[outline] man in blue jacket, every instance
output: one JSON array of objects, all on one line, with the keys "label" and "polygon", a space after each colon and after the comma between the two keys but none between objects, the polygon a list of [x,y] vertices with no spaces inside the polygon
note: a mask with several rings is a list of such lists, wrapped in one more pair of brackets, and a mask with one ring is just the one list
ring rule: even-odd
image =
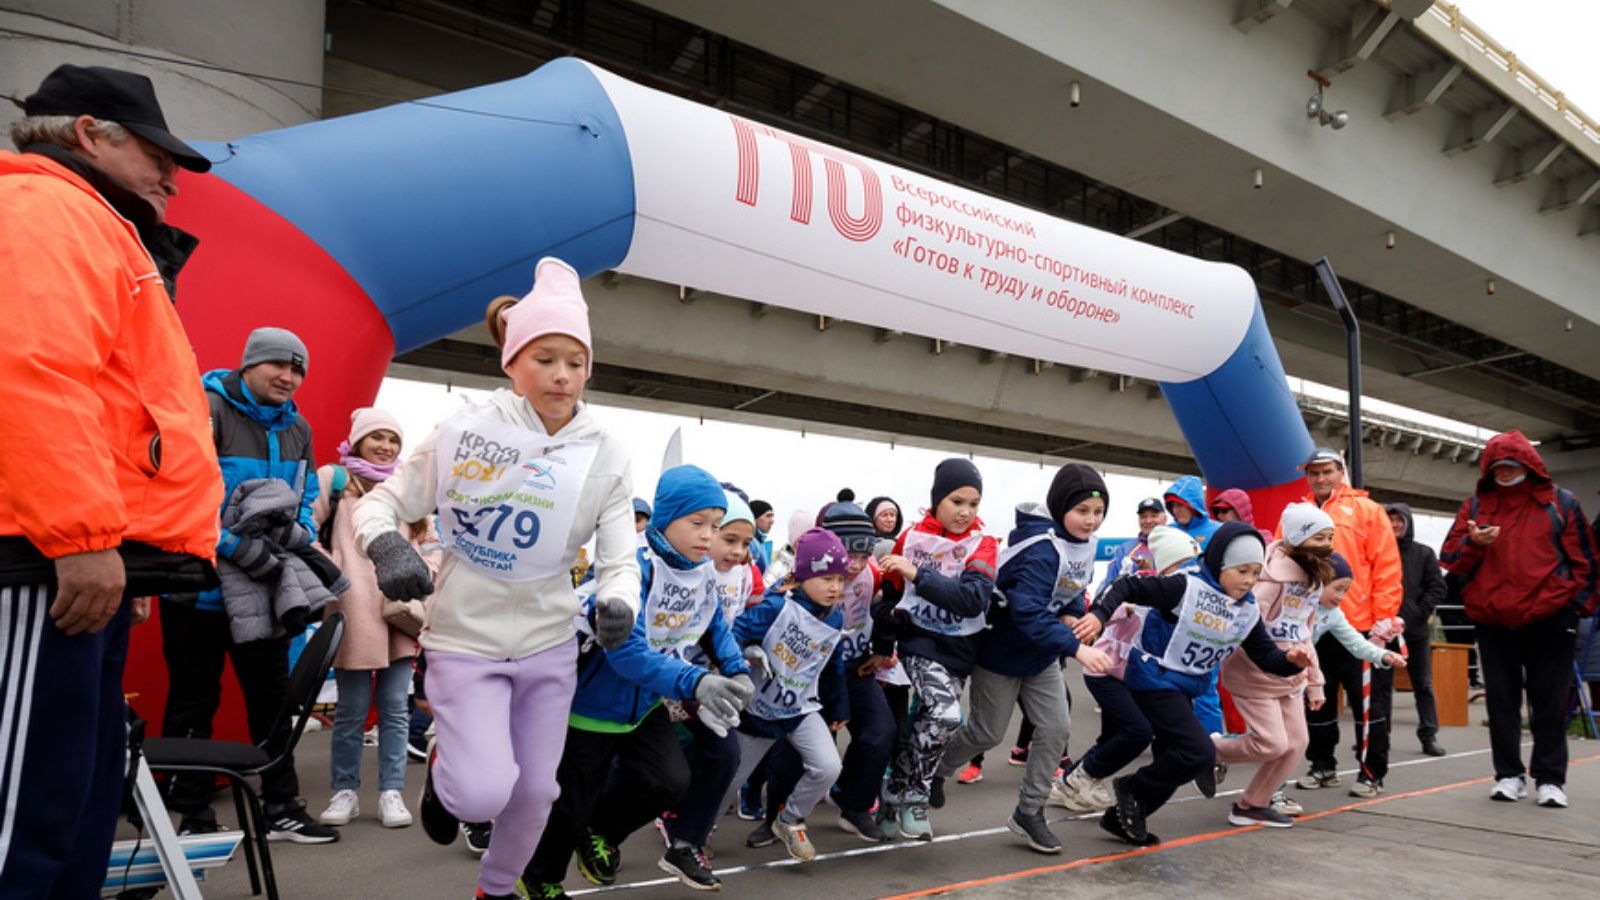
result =
[{"label": "man in blue jacket", "polygon": [[971,678],[969,718],[947,748],[938,770],[940,778],[949,778],[972,757],[997,745],[1003,739],[1014,707],[1019,700],[1034,729],[1017,806],[1006,825],[1040,853],[1058,853],[1063,845],[1047,826],[1042,811],[1051,789],[1055,768],[1069,738],[1069,710],[1059,662],[1069,655],[1093,671],[1104,671],[1111,661],[1103,652],[1080,643],[1064,619],[1082,616],[1095,560],[1094,532],[1103,521],[1109,496],[1101,476],[1088,466],[1070,463],[1056,473],[1044,506],[1031,502],[1017,507],[1017,522],[999,562],[995,595],[989,614],[990,629],[983,634]]},{"label": "man in blue jacket", "polygon": [[[244,536],[223,529],[217,547],[219,557],[233,562],[256,580],[270,580],[282,554],[310,546],[316,531],[310,508],[318,493],[310,427],[292,400],[306,377],[308,354],[302,341],[288,330],[266,327],[251,332],[237,370],[213,370],[202,377],[210,409],[212,432],[224,483],[224,510],[239,483],[268,477],[289,483],[300,495],[299,518],[268,535]],[[194,595],[173,595],[160,599],[160,618],[169,685],[162,726],[163,736],[209,738],[221,695],[224,658],[230,658],[244,698],[251,739],[275,756],[288,733],[271,729],[287,699],[289,635],[242,643],[233,642],[221,589]],[[261,793],[271,839],[308,843],[336,842],[339,833],[318,823],[304,810],[292,757],[263,774]],[[213,779],[203,776],[175,777],[168,802],[181,815],[180,832],[207,833],[219,830],[210,803]]]}]

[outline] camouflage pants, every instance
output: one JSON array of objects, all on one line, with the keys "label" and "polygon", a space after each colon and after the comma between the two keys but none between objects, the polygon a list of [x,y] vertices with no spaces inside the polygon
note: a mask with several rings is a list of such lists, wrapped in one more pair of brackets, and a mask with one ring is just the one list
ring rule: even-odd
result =
[{"label": "camouflage pants", "polygon": [[965,679],[954,675],[941,664],[926,658],[912,656],[903,658],[902,662],[916,697],[918,707],[910,726],[910,734],[895,761],[889,783],[889,790],[896,795],[926,795],[946,747],[962,725],[961,695]]}]

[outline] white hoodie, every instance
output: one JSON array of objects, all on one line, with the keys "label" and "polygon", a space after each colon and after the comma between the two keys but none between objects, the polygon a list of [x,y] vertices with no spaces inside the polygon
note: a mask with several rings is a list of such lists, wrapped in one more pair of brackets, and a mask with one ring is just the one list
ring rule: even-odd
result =
[{"label": "white hoodie", "polygon": [[[463,653],[498,660],[516,660],[558,645],[572,636],[579,603],[567,572],[531,582],[504,582],[472,570],[447,550],[430,603],[428,622],[418,641],[428,650]],[[570,569],[583,545],[596,536],[595,597],[620,602],[636,613],[640,604],[640,572],[637,561],[629,457],[626,449],[591,416],[586,404],[580,404],[573,419],[554,437],[599,440],[599,447],[582,489],[563,556],[563,570]],[[357,541],[363,554],[375,538],[435,512],[438,475],[436,460],[437,427],[411,454],[397,472],[361,499],[354,510]],[[528,401],[503,387],[472,411],[544,436],[545,428]]]}]

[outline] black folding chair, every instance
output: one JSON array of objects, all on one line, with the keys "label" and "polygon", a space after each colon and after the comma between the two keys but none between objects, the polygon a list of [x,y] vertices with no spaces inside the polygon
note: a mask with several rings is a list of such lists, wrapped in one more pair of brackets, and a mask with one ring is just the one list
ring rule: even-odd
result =
[{"label": "black folding chair", "polygon": [[264,883],[267,900],[278,900],[263,806],[249,780],[271,767],[285,762],[297,745],[343,638],[344,616],[338,612],[327,616],[306,644],[289,678],[287,701],[270,734],[290,733],[278,755],[270,756],[265,746],[228,741],[188,738],[146,738],[142,751],[152,772],[206,774],[227,779],[232,789],[237,816],[245,835],[244,845],[253,894],[261,895]]}]

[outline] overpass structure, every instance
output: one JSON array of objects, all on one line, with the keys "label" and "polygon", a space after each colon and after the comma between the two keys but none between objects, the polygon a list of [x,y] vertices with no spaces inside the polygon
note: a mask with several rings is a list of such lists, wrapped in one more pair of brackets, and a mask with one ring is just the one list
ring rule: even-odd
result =
[{"label": "overpass structure", "polygon": [[[1070,3],[898,0],[723,4],[688,0],[403,0],[303,3],[253,26],[293,47],[299,87],[184,67],[193,60],[273,74],[275,61],[243,54],[228,4],[143,3],[111,24],[65,3],[49,18],[19,0],[2,0],[0,39],[39,58],[62,59],[61,40],[102,46],[110,60],[132,43],[172,61],[145,61],[161,85],[202,83],[234,119],[199,119],[191,135],[235,137],[240,94],[259,93],[260,127],[349,112],[521,75],[549,58],[574,53],[644,83],[1053,214],[1189,254],[1241,264],[1258,283],[1288,373],[1331,384],[1343,383],[1342,334],[1306,262],[1321,254],[1335,259],[1366,331],[1367,394],[1492,428],[1520,427],[1539,441],[1561,480],[1584,493],[1599,486],[1600,361],[1593,356],[1600,319],[1593,294],[1600,159],[1594,124],[1506,51],[1443,5],[1365,0],[1084,0]],[[1190,469],[1178,427],[1150,385],[1119,374],[1058,366],[919,336],[914,321],[892,330],[789,312],[680,285],[605,275],[591,289],[599,361],[594,389],[629,402],[801,422],[883,436],[1178,470]],[[1477,467],[1472,439],[1402,421],[1368,421],[1368,482],[1434,506],[1467,491]],[[443,379],[497,370],[481,336],[470,331],[405,353],[395,371]],[[1320,442],[1341,439],[1341,410],[1307,399],[1301,407]],[[6,88],[35,82],[48,66],[14,54]],[[1337,132],[1305,114],[1312,94],[1350,118]],[[321,104],[272,102],[321,82]]]}]

